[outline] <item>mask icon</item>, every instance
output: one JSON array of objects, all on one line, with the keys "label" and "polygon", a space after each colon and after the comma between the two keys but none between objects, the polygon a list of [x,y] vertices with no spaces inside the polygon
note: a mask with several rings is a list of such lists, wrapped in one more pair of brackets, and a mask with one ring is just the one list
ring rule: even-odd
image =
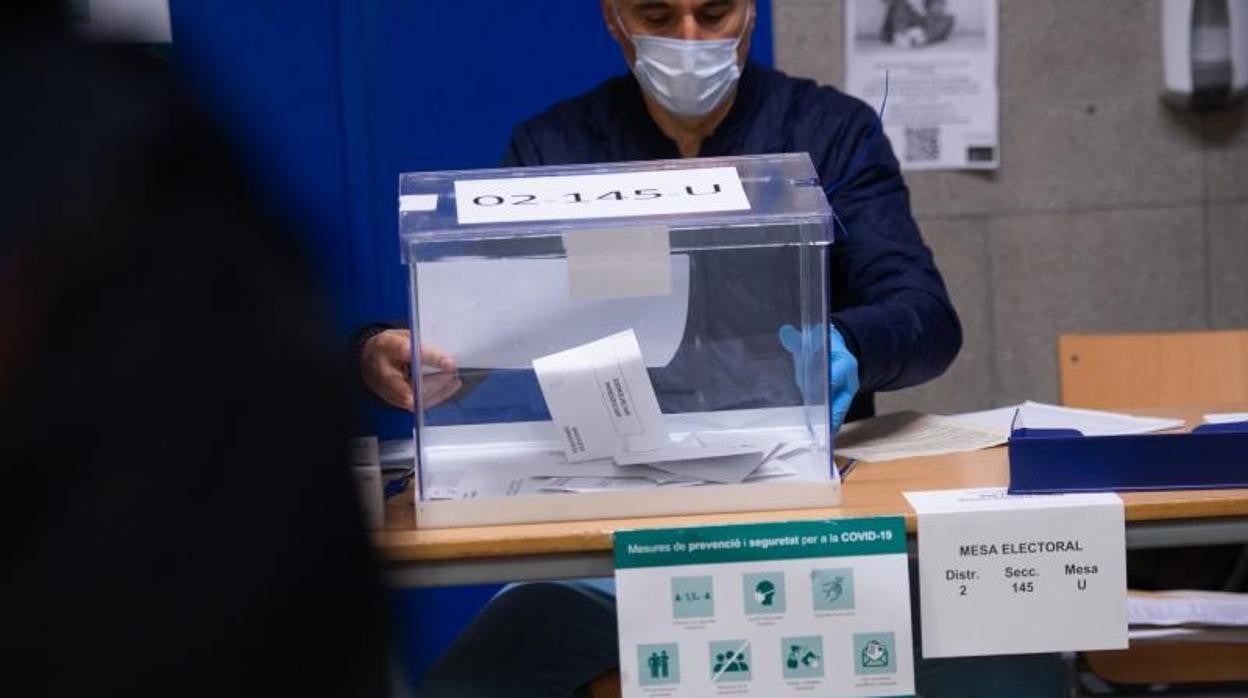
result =
[{"label": "mask icon", "polygon": [[773,606],[776,589],[774,584],[767,580],[763,580],[756,585],[754,591],[754,597],[756,602],[762,606]]}]

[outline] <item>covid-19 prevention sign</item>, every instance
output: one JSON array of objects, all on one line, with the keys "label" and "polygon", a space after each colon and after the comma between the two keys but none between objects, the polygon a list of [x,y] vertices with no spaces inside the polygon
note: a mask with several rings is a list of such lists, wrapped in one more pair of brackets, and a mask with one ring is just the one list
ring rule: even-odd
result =
[{"label": "covid-19 prevention sign", "polygon": [[614,535],[623,695],[632,697],[704,696],[900,696],[914,693],[913,656],[904,519],[900,517],[870,518],[626,531]]}]

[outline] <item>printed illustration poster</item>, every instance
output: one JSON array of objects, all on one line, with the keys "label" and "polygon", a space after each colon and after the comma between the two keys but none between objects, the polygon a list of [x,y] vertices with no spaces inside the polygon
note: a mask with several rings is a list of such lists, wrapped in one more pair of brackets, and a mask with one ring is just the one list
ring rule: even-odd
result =
[{"label": "printed illustration poster", "polygon": [[998,0],[846,0],[846,91],[878,109],[887,101],[883,116],[884,128],[903,170],[970,169],[996,169],[999,165],[999,98],[997,80],[998,33]]},{"label": "printed illustration poster", "polygon": [[623,695],[632,698],[743,696],[782,698],[786,696],[902,696],[914,694],[913,654],[905,529],[902,517],[871,518],[627,531],[615,533],[616,584],[620,640],[620,670]]}]

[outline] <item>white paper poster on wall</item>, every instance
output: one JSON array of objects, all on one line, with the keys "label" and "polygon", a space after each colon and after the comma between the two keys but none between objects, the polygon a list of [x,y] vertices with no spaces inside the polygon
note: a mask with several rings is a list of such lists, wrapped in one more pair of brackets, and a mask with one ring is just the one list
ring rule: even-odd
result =
[{"label": "white paper poster on wall", "polygon": [[887,105],[884,111],[884,129],[904,170],[965,169],[996,169],[999,165],[999,100],[997,80],[998,34],[998,0],[846,0],[846,91],[879,109],[884,101],[887,74]]}]

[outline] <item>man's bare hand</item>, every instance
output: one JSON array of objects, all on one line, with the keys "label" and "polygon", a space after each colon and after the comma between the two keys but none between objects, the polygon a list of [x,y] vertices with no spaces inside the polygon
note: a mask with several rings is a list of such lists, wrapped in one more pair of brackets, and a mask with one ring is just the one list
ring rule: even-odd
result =
[{"label": "man's bare hand", "polygon": [[[410,381],[412,366],[410,330],[390,329],[373,336],[365,344],[361,352],[361,373],[366,386],[387,403],[411,411],[415,406]],[[462,386],[454,358],[432,347],[422,346],[420,350],[420,366],[432,368],[434,372],[422,373],[420,383],[424,408],[433,407],[454,395]]]}]

